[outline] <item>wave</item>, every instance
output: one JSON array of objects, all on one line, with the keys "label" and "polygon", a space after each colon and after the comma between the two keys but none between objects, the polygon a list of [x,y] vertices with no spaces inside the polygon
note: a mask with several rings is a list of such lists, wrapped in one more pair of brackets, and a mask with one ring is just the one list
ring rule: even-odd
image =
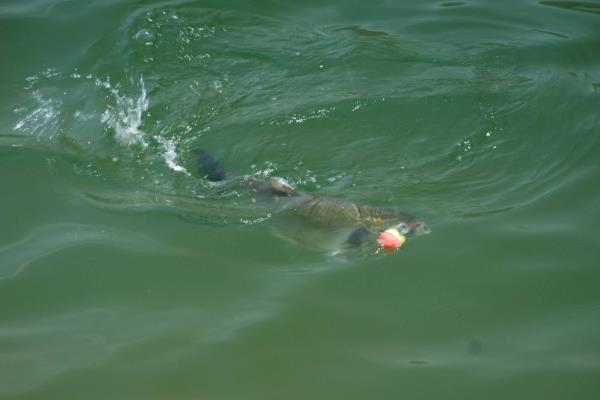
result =
[{"label": "wave", "polygon": [[169,254],[171,251],[166,247],[147,235],[131,231],[109,227],[71,223],[60,223],[56,224],[44,225],[35,228],[25,237],[12,243],[0,247],[0,280],[11,279],[17,277],[23,272],[38,261],[64,250],[78,246],[87,245],[105,245],[138,252],[152,252]]}]

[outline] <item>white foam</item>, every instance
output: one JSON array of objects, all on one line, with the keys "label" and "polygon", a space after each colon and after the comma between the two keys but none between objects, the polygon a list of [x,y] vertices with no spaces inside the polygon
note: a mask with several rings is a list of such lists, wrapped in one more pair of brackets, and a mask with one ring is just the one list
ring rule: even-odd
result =
[{"label": "white foam", "polygon": [[125,145],[131,145],[138,144],[147,147],[147,143],[145,139],[145,132],[139,129],[143,121],[143,116],[148,107],[149,103],[143,79],[141,76],[139,81],[140,93],[138,97],[129,97],[125,95],[121,95],[118,89],[112,86],[108,78],[106,81],[96,80],[96,85],[108,89],[112,95],[115,101],[114,107],[109,105],[101,117],[101,121],[114,130],[116,140]]},{"label": "white foam", "polygon": [[[13,130],[39,137],[47,133],[51,137],[58,133],[59,125],[60,109],[62,105],[62,100],[55,98],[46,98],[39,90],[32,91],[32,97],[35,104],[33,110],[27,114],[14,125]],[[28,109],[18,109],[14,111],[20,113]]]},{"label": "white foam", "polygon": [[164,150],[162,154],[164,159],[167,166],[174,171],[183,173],[187,175],[191,175],[186,168],[180,165],[176,162],[178,155],[176,151],[176,145],[174,139],[167,139],[160,136],[155,136],[155,139],[163,146]]}]

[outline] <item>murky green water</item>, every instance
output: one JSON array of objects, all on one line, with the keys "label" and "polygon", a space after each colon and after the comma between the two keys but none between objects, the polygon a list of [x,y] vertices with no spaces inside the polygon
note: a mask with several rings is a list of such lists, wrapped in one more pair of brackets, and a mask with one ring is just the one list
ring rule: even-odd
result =
[{"label": "murky green water", "polygon": [[[0,6],[0,395],[8,399],[96,398],[161,399],[412,399],[466,398],[595,399],[600,395],[600,235],[600,4],[596,2],[541,1],[465,2],[405,1],[337,2],[4,0]],[[198,147],[210,149],[232,173],[283,177],[303,191],[368,204],[399,208],[425,219],[433,233],[412,239],[395,255],[374,254],[345,258],[296,246],[273,232],[273,214],[246,194],[211,184],[198,177],[192,153]]]}]

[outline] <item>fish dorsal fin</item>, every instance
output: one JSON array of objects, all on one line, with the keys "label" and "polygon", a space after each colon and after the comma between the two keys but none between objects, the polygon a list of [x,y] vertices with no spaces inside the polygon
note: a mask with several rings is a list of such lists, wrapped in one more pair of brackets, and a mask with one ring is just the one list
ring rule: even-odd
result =
[{"label": "fish dorsal fin", "polygon": [[272,189],[277,193],[282,195],[293,196],[297,194],[296,189],[288,182],[284,179],[279,177],[270,177],[269,180]]}]

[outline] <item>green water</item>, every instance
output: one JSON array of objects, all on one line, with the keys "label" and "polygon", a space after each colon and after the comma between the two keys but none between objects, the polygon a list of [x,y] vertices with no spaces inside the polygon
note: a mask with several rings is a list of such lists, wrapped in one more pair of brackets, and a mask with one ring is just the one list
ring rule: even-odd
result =
[{"label": "green water", "polygon": [[[0,398],[13,399],[508,399],[597,399],[600,395],[600,158],[600,3],[560,1],[373,1],[369,2],[215,1],[3,0],[0,13]],[[297,246],[273,233],[272,214],[246,194],[216,187],[199,178],[191,155],[197,147],[210,149],[232,173],[283,177],[302,190],[366,204],[397,207],[425,219],[433,233],[413,239],[399,253],[342,258]]]}]

